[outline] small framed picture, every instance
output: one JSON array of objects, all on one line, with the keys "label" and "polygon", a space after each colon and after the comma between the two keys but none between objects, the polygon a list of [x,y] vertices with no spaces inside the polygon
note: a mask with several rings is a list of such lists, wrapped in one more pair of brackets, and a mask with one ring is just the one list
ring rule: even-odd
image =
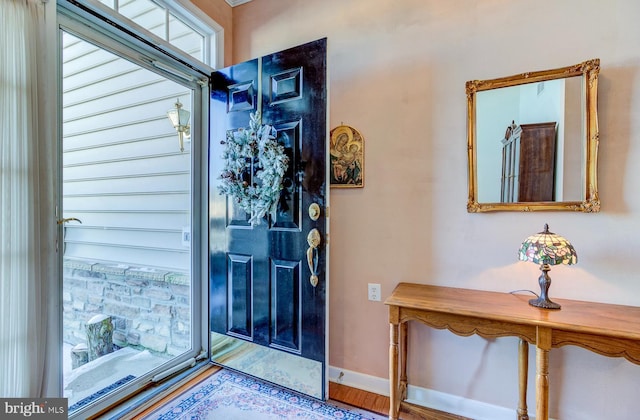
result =
[{"label": "small framed picture", "polygon": [[338,188],[359,188],[364,187],[364,139],[360,133],[354,128],[346,125],[341,125],[331,130],[330,135],[330,186]]}]

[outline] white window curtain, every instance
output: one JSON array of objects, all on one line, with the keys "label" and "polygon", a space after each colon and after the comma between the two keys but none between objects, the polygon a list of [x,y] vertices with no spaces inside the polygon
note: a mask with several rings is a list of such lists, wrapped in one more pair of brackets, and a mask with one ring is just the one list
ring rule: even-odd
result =
[{"label": "white window curtain", "polygon": [[55,258],[55,231],[54,213],[51,208],[53,202],[52,141],[55,137],[42,127],[43,114],[55,112],[55,108],[43,102],[42,88],[45,20],[45,7],[42,0],[0,0],[0,109],[0,373],[0,397],[44,397],[45,384],[48,379],[45,372],[48,336],[47,311],[48,295],[56,289],[51,287],[57,277]]}]

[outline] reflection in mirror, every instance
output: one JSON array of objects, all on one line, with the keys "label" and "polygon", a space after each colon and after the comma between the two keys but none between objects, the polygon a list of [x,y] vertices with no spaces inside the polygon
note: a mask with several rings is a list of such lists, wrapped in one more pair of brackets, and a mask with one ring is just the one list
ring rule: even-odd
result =
[{"label": "reflection in mirror", "polygon": [[498,79],[467,82],[468,112],[469,198],[467,207],[469,212],[508,210],[530,211],[535,210],[564,210],[590,212],[599,212],[596,177],[596,165],[598,138],[596,104],[599,60],[595,59],[577,65],[554,70],[535,72]]}]

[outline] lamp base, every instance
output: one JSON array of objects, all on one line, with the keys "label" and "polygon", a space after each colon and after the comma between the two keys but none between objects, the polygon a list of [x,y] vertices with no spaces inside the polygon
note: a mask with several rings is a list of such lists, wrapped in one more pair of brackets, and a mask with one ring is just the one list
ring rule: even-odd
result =
[{"label": "lamp base", "polygon": [[557,310],[561,309],[561,305],[551,301],[548,297],[548,291],[551,283],[551,279],[548,274],[550,270],[550,264],[541,264],[540,269],[542,273],[538,279],[541,290],[540,296],[536,299],[529,300],[529,304],[536,307],[547,309],[553,309]]},{"label": "lamp base", "polygon": [[549,300],[548,298],[544,299],[541,297],[542,298],[533,299],[529,300],[529,304],[536,307],[547,309],[561,309],[561,305],[558,304]]}]

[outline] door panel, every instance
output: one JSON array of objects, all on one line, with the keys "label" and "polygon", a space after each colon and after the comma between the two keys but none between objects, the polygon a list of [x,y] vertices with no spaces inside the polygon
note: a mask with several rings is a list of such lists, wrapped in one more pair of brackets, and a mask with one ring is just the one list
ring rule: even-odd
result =
[{"label": "door panel", "polygon": [[300,293],[301,289],[300,266],[300,262],[296,261],[274,260],[272,266],[272,277],[274,281],[272,289],[271,320],[271,346],[275,348],[279,348],[300,354],[300,338],[301,298]]},{"label": "door panel", "polygon": [[229,277],[230,281],[229,288],[229,307],[228,332],[241,338],[252,339],[252,305],[251,301],[252,291],[252,256],[230,254],[228,264],[230,270]]},{"label": "door panel", "polygon": [[[212,361],[243,371],[241,357],[247,357],[248,350],[269,353],[258,374],[252,365],[249,373],[319,398],[325,398],[326,380],[326,276],[327,248],[324,240],[308,254],[307,234],[317,228],[320,238],[326,237],[325,211],[316,221],[310,218],[307,210],[313,202],[326,209],[326,138],[327,134],[326,55],[326,40],[323,39],[220,70],[212,75],[210,162],[210,219],[211,297]],[[250,114],[258,112],[262,115],[261,123],[273,126],[289,160],[276,215],[251,224],[249,215],[235,206],[233,200],[218,193],[219,176],[222,166],[223,141],[228,131],[248,127]],[[282,372],[294,367],[299,370],[304,363],[312,369],[308,375],[315,383],[301,386],[296,382],[302,375],[298,372],[294,381],[281,380]],[[317,275],[318,283],[314,286],[310,281],[312,274]],[[236,361],[230,361],[230,354],[236,352]],[[270,370],[279,370],[277,375]]]}]

